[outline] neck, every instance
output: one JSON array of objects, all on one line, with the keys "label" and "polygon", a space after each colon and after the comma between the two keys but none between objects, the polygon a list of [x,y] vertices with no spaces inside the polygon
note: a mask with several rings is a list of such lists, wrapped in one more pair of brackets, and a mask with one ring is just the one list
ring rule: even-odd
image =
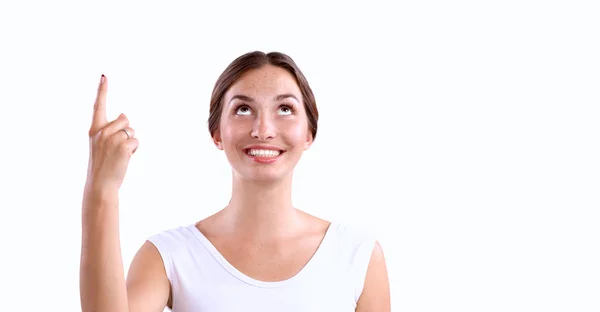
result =
[{"label": "neck", "polygon": [[262,182],[243,180],[238,177],[233,173],[232,196],[229,204],[224,210],[233,227],[232,231],[236,233],[242,233],[247,237],[261,238],[276,237],[280,237],[293,230],[297,210],[292,206],[291,193],[292,175],[277,181]]}]

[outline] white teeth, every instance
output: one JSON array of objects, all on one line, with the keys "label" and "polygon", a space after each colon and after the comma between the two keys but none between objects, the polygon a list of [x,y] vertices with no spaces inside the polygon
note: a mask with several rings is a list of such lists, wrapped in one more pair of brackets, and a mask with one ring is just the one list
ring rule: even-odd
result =
[{"label": "white teeth", "polygon": [[267,157],[275,157],[279,155],[280,155],[280,151],[272,150],[266,150],[254,149],[250,149],[248,152],[248,154],[252,156]]}]

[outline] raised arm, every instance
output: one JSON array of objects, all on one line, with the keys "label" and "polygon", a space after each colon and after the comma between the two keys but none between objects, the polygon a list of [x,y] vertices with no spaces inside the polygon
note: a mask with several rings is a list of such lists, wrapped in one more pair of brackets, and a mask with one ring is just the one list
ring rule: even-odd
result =
[{"label": "raised arm", "polygon": [[[129,296],[125,280],[119,236],[119,206],[118,191],[124,178],[130,158],[137,148],[138,142],[126,116],[122,114],[115,120],[108,122],[106,116],[107,79],[102,76],[95,103],[92,124],[89,131],[90,143],[88,169],[82,204],[82,241],[80,265],[80,294],[82,311],[104,312],[102,311],[119,312],[140,311],[140,302],[145,301],[143,308],[147,311],[163,311],[168,298],[169,288],[164,269],[158,252],[143,246],[136,256],[136,269],[142,262],[150,267],[146,276],[139,277],[141,273],[136,273],[137,281],[132,284]],[[153,283],[151,288],[147,283]]]}]

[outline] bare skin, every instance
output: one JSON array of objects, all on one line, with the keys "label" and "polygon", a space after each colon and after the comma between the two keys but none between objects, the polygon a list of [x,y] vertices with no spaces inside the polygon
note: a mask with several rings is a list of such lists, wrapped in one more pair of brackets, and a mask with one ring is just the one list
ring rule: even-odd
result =
[{"label": "bare skin", "polygon": [[[92,124],[89,131],[90,143],[90,154],[87,177],[82,202],[82,242],[80,266],[80,292],[82,311],[111,311],[116,312],[139,311],[162,311],[167,303],[169,295],[169,283],[158,251],[148,243],[144,244],[138,253],[133,270],[132,288],[128,286],[125,281],[119,237],[119,206],[118,191],[122,183],[131,157],[136,150],[139,144],[126,116],[122,115],[109,123],[106,117],[106,102],[108,81],[103,77],[99,86],[94,108]],[[130,137],[124,132],[120,129],[126,129]],[[141,273],[142,266],[145,272]]]},{"label": "bare skin", "polygon": [[315,217],[298,210],[293,210],[296,225],[288,230],[280,232],[276,235],[263,238],[259,236],[249,235],[242,230],[236,228],[229,219],[234,216],[228,216],[227,208],[218,213],[197,223],[196,227],[205,235],[228,262],[245,275],[257,280],[271,282],[286,280],[298,274],[309,261],[318,248],[330,224],[326,221]]},{"label": "bare skin", "polygon": [[[226,93],[220,126],[213,138],[216,147],[224,151],[231,165],[233,178],[231,201],[227,206],[215,214],[195,223],[197,227],[229,262],[241,272],[252,278],[263,281],[281,281],[296,275],[308,262],[319,246],[330,223],[293,207],[291,197],[293,170],[304,151],[311,147],[312,141],[300,91],[293,77],[283,69],[267,65],[243,75]],[[171,307],[170,287],[159,252],[150,242],[146,242],[134,257],[125,281],[122,275],[122,265],[118,235],[118,200],[115,192],[105,191],[105,200],[88,200],[89,211],[105,211],[109,213],[98,213],[85,225],[99,237],[83,241],[85,246],[94,246],[95,252],[87,252],[86,263],[82,263],[82,305],[85,311],[162,311],[166,305]],[[363,292],[355,311],[390,311],[389,286],[385,261],[381,247],[377,242],[368,269]],[[272,164],[258,163],[247,155],[247,147],[256,144],[274,147],[286,151]],[[287,94],[293,97],[275,99],[277,95]],[[100,263],[110,263],[100,268]]]}]

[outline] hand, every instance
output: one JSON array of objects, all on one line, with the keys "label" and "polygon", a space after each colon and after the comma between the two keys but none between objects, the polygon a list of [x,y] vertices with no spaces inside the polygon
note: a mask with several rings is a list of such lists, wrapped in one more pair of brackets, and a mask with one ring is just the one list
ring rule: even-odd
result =
[{"label": "hand", "polygon": [[[106,77],[102,75],[96,99],[94,106],[93,119],[89,132],[90,142],[90,151],[86,186],[90,186],[104,188],[110,188],[117,190],[121,187],[129,162],[131,156],[136,150],[139,144],[138,140],[134,136],[134,131],[129,125],[129,121],[124,114],[119,115],[115,120],[108,122],[106,116],[106,105],[107,83]],[[127,130],[129,137],[125,131],[123,129]]]}]

